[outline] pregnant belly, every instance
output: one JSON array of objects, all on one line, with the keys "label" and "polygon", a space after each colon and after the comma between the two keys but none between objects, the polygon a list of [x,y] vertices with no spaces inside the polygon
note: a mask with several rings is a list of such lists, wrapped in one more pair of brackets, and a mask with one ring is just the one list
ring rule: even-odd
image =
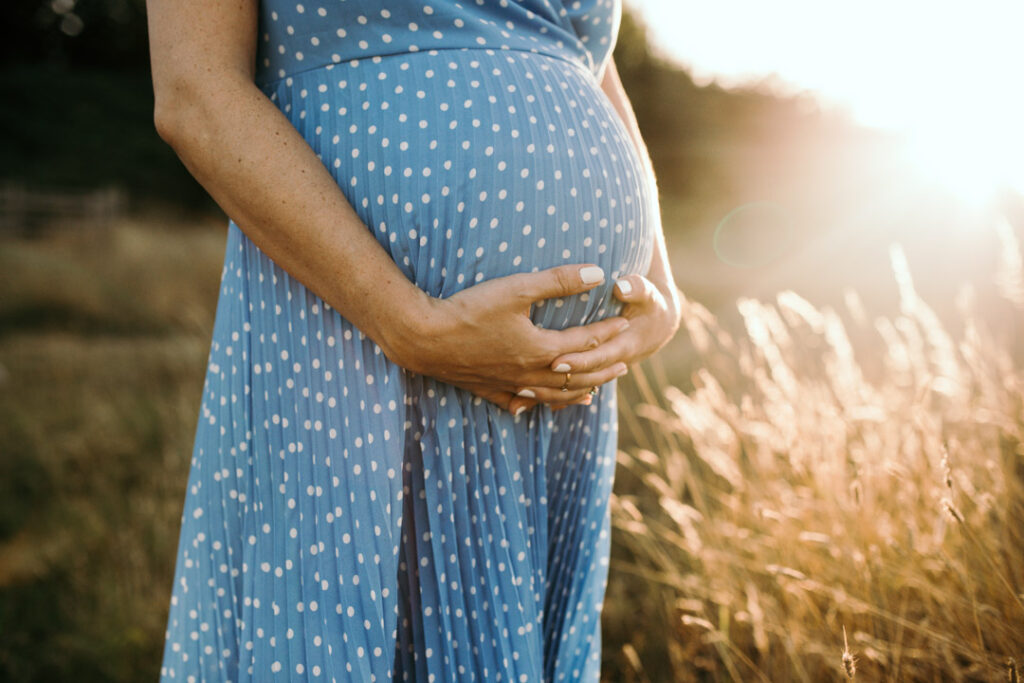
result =
[{"label": "pregnant belly", "polygon": [[565,264],[595,263],[605,268],[606,283],[589,294],[549,301],[534,308],[535,322],[553,329],[588,322],[616,313],[620,307],[610,294],[615,276],[647,271],[658,214],[638,156],[622,123],[591,73],[574,63],[525,51],[442,50],[373,58],[300,73],[276,85],[270,93],[323,160],[364,222],[408,277],[432,296],[446,297],[483,280]]}]

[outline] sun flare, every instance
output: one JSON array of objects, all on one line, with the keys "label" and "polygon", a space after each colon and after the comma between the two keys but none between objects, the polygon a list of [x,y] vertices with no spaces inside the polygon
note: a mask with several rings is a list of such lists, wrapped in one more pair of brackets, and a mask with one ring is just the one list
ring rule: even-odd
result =
[{"label": "sun flare", "polygon": [[900,152],[901,159],[914,171],[972,205],[983,205],[992,201],[1005,191],[1024,192],[1024,152],[1021,139],[1013,140],[1014,131],[995,128],[964,131],[949,128],[945,131],[914,132],[909,134]]},{"label": "sun flare", "polygon": [[906,126],[906,143],[902,151],[903,158],[927,178],[933,180],[965,200],[974,203],[990,201],[997,194],[1007,190],[1024,192],[1024,95],[999,69],[1009,71],[1011,64],[988,65],[988,70],[977,75],[971,87],[954,98],[947,95],[944,102],[936,102],[926,94],[918,98],[909,98],[906,106],[922,113],[915,126]]},{"label": "sun flare", "polygon": [[673,0],[633,0],[632,4],[642,13],[658,49],[685,65],[699,82],[716,81],[726,86],[765,81],[766,76],[783,92],[810,92],[827,106],[847,110],[862,125],[901,134],[906,142],[899,154],[908,167],[970,202],[984,201],[1007,189],[1024,192],[1024,88],[1020,88],[1020,65],[1024,63],[1024,43],[1017,34],[1024,23],[1024,4],[1016,0],[979,0],[971,4],[926,0],[864,0],[856,5],[823,3],[812,0],[778,0],[769,4],[752,0],[725,0],[713,3],[680,3]]}]

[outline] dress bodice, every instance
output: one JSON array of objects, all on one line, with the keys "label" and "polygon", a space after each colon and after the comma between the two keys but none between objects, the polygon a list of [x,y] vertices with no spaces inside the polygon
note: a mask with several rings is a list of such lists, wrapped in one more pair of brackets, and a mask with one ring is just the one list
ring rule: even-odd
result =
[{"label": "dress bodice", "polygon": [[445,49],[525,50],[577,62],[600,77],[614,45],[621,16],[621,0],[432,0],[426,3],[401,0],[261,0],[256,82],[263,85],[300,72],[340,62],[394,54]]}]

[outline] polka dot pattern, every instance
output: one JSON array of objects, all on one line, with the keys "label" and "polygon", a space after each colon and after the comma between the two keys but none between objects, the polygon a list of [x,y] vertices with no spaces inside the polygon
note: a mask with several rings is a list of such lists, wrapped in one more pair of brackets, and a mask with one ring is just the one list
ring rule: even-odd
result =
[{"label": "polka dot pattern", "polygon": [[[608,501],[614,474],[617,425],[614,384],[603,387],[594,404],[556,412],[542,405],[516,417],[455,387],[399,369],[360,331],[266,256],[230,220],[217,310],[184,508],[161,676],[166,681],[597,681],[600,661],[600,614],[606,582],[609,541]],[[409,279],[433,296],[446,297],[486,279],[567,263],[596,262],[612,277],[589,294],[540,302],[531,313],[537,325],[561,329],[618,313],[610,284],[616,275],[647,270],[658,211],[626,131],[598,83],[618,26],[618,2],[470,0],[424,4],[346,0],[325,5],[266,0],[261,4],[260,87],[311,144],[361,218]]]},{"label": "polka dot pattern", "polygon": [[479,0],[415,2],[380,2],[376,0],[318,0],[296,3],[291,0],[263,0],[260,4],[259,27],[260,40],[256,78],[260,84],[334,64],[367,57],[417,53],[434,49],[487,49],[525,51],[576,62],[600,75],[614,46],[621,17],[621,0]]}]

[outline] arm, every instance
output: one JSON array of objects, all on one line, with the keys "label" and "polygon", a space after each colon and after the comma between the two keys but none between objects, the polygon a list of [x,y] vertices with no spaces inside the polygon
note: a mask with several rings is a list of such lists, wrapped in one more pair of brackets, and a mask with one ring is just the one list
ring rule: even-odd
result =
[{"label": "arm", "polygon": [[613,59],[609,60],[601,86],[622,120],[643,163],[649,190],[654,193],[655,215],[658,225],[655,231],[654,245],[650,270],[645,274],[633,274],[620,278],[614,290],[615,296],[627,304],[622,314],[631,322],[629,329],[608,342],[593,350],[559,356],[550,364],[552,369],[562,364],[568,365],[572,372],[590,372],[614,362],[633,363],[647,358],[665,345],[677,332],[681,319],[681,299],[671,271],[658,211],[656,179],[647,149],[640,132],[633,109],[622,85]]},{"label": "arm", "polygon": [[[244,0],[229,3],[155,0],[147,3],[155,100],[155,124],[159,135],[173,147],[190,172],[255,244],[289,273],[334,306],[392,355],[398,339],[413,332],[403,328],[425,303],[426,296],[407,280],[361,223],[323,164],[289,121],[253,83],[256,42],[257,3]],[[390,316],[374,314],[381,311],[394,312]]]},{"label": "arm", "polygon": [[[619,77],[614,60],[610,58],[601,85],[602,89],[612,103],[626,127],[632,141],[645,167],[648,186],[653,195],[654,206],[659,207],[657,183],[653,167],[646,145],[643,140],[634,111]],[[646,276],[651,283],[655,284],[666,299],[670,308],[678,313],[680,309],[679,295],[667,257],[664,235],[658,215],[659,225],[655,233],[655,242],[651,266]]]},{"label": "arm", "polygon": [[[559,332],[536,328],[528,319],[530,304],[536,300],[586,291],[598,285],[601,279],[585,282],[578,265],[487,281],[444,300],[433,299],[409,282],[363,224],[324,165],[290,122],[253,82],[257,34],[257,1],[208,2],[204,0],[147,0],[157,129],[212,197],[262,251],[376,342],[390,360],[405,368],[463,386],[508,408],[517,386],[559,386],[562,377],[546,369],[551,359],[562,352],[599,345],[626,325],[621,317]],[[611,379],[620,368],[593,375],[594,383]],[[556,397],[566,402],[581,398],[583,390]]]}]

